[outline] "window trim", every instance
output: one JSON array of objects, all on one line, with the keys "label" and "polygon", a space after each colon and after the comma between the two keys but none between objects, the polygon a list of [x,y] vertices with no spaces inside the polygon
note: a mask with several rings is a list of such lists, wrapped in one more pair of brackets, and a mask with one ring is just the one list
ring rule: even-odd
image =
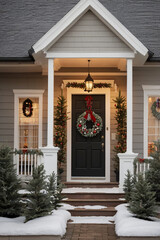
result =
[{"label": "window trim", "polygon": [[19,98],[35,97],[39,99],[39,121],[38,138],[38,148],[42,147],[42,123],[43,105],[43,96],[44,90],[24,89],[13,89],[14,97],[14,150],[15,148],[19,149]]},{"label": "window trim", "polygon": [[143,143],[143,152],[144,158],[147,158],[148,156],[148,98],[152,96],[155,96],[160,95],[160,85],[142,85],[142,86],[144,93],[144,113],[143,126],[144,124],[143,129],[144,133],[143,136],[144,134]]}]

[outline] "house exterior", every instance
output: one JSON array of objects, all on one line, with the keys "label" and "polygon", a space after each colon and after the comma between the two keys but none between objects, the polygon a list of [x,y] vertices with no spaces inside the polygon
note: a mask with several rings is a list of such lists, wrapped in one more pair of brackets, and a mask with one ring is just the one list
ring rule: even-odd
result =
[{"label": "house exterior", "polygon": [[[153,147],[153,141],[159,138],[160,130],[158,115],[158,102],[160,94],[160,43],[159,15],[160,1],[113,1],[105,0],[101,1],[95,0],[39,1],[31,1],[11,2],[1,1],[0,58],[0,143],[5,144],[17,149],[41,149],[44,154],[38,161],[44,164],[47,174],[53,171],[57,172],[57,156],[58,148],[54,146],[53,140],[54,132],[54,107],[62,90],[67,102],[67,110],[69,117],[67,124],[67,153],[65,169],[63,176],[64,181],[85,182],[114,182],[115,178],[113,158],[114,153],[113,149],[116,144],[116,129],[114,101],[120,89],[127,100],[127,153],[119,154],[120,164],[120,188],[122,189],[124,179],[127,169],[133,170],[133,161],[137,156],[148,157]],[[86,111],[85,96],[93,96],[93,110],[102,118],[103,128],[95,137],[86,137],[78,132],[76,124],[78,117]],[[79,88],[67,88],[66,83],[71,82],[83,83],[88,73],[88,60],[90,60],[90,73],[95,83],[110,83],[112,88],[95,88],[89,93]],[[30,166],[35,162],[35,157],[28,159],[25,155],[14,159],[17,166],[17,173],[23,175],[31,174]],[[30,117],[24,111],[24,106],[33,109]],[[157,107],[152,110],[155,102]],[[21,168],[24,163],[24,169]]]}]

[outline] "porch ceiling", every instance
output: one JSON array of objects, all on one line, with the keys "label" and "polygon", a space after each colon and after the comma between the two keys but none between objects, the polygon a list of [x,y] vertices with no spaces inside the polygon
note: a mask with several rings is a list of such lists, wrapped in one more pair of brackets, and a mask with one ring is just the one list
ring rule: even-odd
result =
[{"label": "porch ceiling", "polygon": [[[120,59],[110,58],[104,59],[106,58],[100,59],[90,58],[91,62],[90,63],[90,67],[97,68],[114,67],[120,68],[119,67],[120,63],[126,65],[126,59]],[[59,65],[59,67],[70,67],[77,68],[87,67],[88,65],[88,59],[83,59],[81,58],[77,59],[73,59],[75,58],[69,59],[62,58],[60,59],[56,59],[55,62],[56,65]]]}]

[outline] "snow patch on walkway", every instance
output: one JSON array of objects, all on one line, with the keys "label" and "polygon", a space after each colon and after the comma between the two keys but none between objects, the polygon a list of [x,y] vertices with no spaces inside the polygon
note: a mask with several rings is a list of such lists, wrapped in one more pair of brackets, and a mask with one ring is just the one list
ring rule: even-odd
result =
[{"label": "snow patch on walkway", "polygon": [[103,216],[88,216],[86,217],[72,217],[71,220],[73,221],[68,223],[73,224],[81,224],[85,223],[83,224],[87,223],[90,224],[88,223],[97,224],[114,224],[110,221],[114,221],[114,216],[107,217]]}]

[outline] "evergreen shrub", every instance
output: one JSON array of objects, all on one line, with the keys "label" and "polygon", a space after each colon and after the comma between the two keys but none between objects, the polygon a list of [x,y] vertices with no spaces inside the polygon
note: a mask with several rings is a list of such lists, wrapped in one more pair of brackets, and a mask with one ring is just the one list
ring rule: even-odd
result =
[{"label": "evergreen shrub", "polygon": [[14,168],[13,160],[13,156],[12,152],[10,148],[6,146],[2,146],[0,149],[0,216],[3,217],[13,218],[21,215],[21,201],[20,196],[18,192],[21,188],[21,184],[20,181],[17,176],[15,166]]},{"label": "evergreen shrub", "polygon": [[149,183],[150,183],[152,191],[156,193],[156,201],[159,202],[160,202],[160,140],[154,142],[154,150],[152,154],[151,155],[152,158],[153,156],[153,160],[151,160],[150,165],[150,167],[146,174],[146,178]]},{"label": "evergreen shrub", "polygon": [[133,189],[131,190],[131,194],[128,208],[135,216],[142,219],[149,220],[151,216],[155,216],[156,201],[155,200],[155,192],[153,192],[151,186],[146,180],[141,173],[140,175],[139,173],[137,182],[134,185]]}]

